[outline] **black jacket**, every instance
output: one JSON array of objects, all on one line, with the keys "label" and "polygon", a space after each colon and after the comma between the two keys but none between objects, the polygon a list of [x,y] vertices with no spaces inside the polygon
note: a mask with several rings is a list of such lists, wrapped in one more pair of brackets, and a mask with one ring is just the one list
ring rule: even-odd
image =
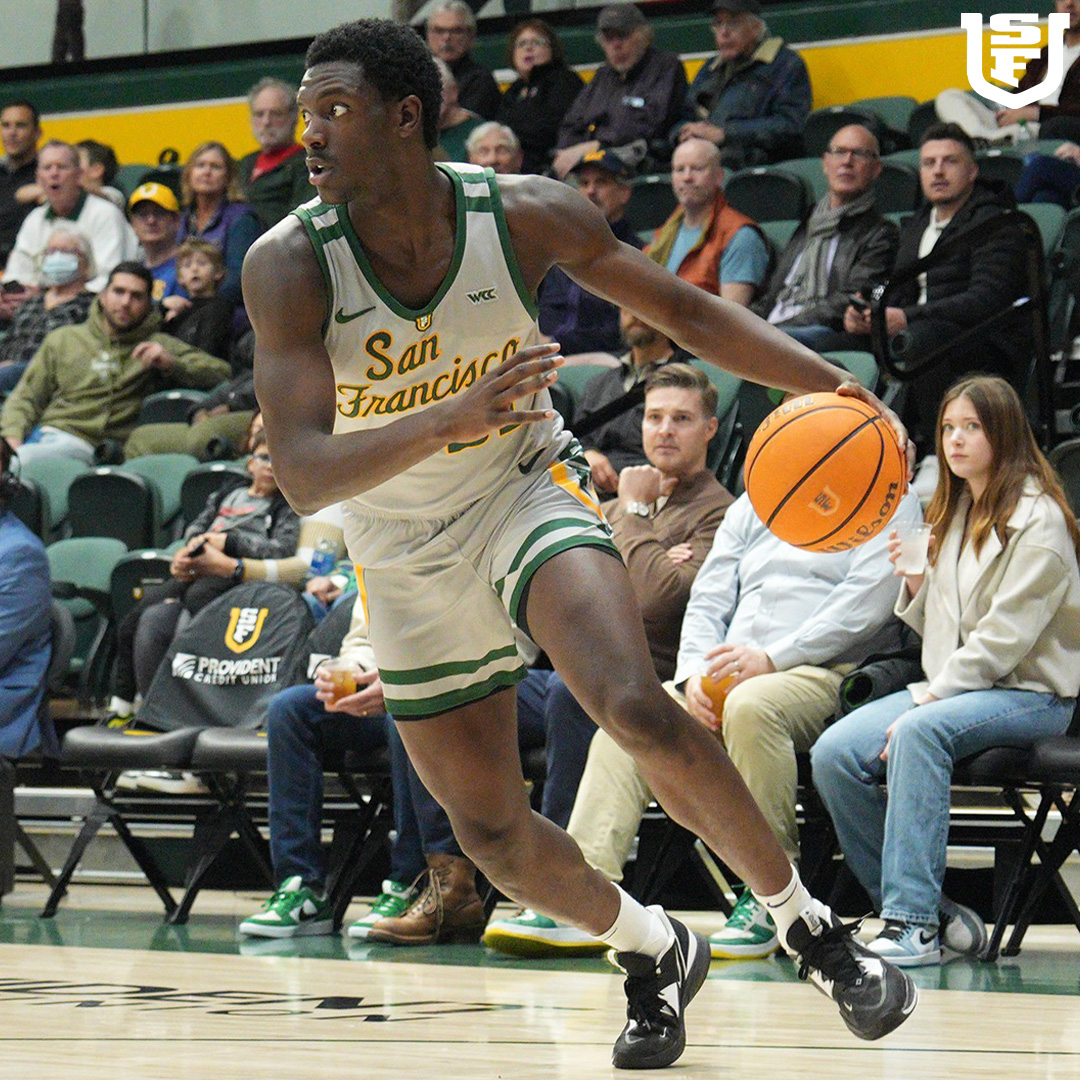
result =
[{"label": "black jacket", "polygon": [[[299,535],[299,518],[279,491],[272,499],[261,529],[251,528],[237,528],[226,532],[224,553],[232,558],[275,559],[287,558],[295,554]],[[249,486],[250,478],[237,474],[235,480],[230,478],[208,497],[205,507],[185,531],[185,537],[191,537],[206,532],[213,523],[227,494],[239,488]]]},{"label": "black jacket", "polygon": [[562,119],[581,91],[584,84],[579,75],[569,66],[550,63],[533,68],[528,80],[520,78],[510,85],[502,96],[497,119],[512,129],[520,141],[524,157],[522,171],[526,173],[542,173],[547,169]]},{"label": "black jacket", "polygon": [[[898,242],[898,227],[883,217],[875,208],[840,220],[839,237],[828,277],[828,295],[821,301],[805,306],[795,315],[778,325],[786,327],[821,325],[837,330],[843,329],[843,316],[852,293],[859,292],[868,295],[869,289],[887,279],[896,257]],[[778,263],[769,280],[765,293],[751,305],[751,310],[766,319],[774,306],[794,263],[806,245],[807,221],[803,221],[780,256]]]}]

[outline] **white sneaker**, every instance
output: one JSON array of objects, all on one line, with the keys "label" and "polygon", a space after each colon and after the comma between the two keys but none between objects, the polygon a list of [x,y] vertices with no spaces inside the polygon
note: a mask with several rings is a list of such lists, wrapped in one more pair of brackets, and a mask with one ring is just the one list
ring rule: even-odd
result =
[{"label": "white sneaker", "polygon": [[529,909],[525,909],[513,917],[488,923],[482,939],[483,944],[498,952],[523,957],[543,957],[600,955],[607,951],[606,943],[572,926],[556,921]]},{"label": "white sneaker", "polygon": [[978,959],[985,953],[988,943],[988,933],[984,921],[973,909],[957,903],[946,896],[942,894],[940,905],[941,945],[953,953]]},{"label": "white sneaker", "polygon": [[895,920],[887,920],[884,928],[875,939],[866,944],[867,949],[898,967],[913,967],[941,964],[941,954],[937,926],[925,926],[911,925]]},{"label": "white sneaker", "polygon": [[210,794],[209,789],[199,776],[187,771],[147,771],[128,771],[121,774],[116,781],[116,787],[128,790],[154,791],[172,794]]}]

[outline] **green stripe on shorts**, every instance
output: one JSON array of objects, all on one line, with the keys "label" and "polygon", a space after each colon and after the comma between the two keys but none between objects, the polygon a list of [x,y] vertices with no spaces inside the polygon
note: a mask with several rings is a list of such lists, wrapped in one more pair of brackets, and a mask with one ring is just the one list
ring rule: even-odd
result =
[{"label": "green stripe on shorts", "polygon": [[467,705],[480,700],[499,690],[514,685],[526,677],[525,665],[519,665],[514,671],[498,671],[484,681],[456,690],[413,700],[393,698],[389,693],[384,695],[386,711],[395,718],[406,719],[420,719]]},{"label": "green stripe on shorts", "polygon": [[621,560],[621,556],[616,546],[611,540],[596,536],[591,537],[579,534],[562,539],[542,549],[524,566],[519,575],[512,594],[509,609],[510,617],[519,624],[518,610],[523,592],[537,569],[556,554],[574,547],[587,546],[601,548]]},{"label": "green stripe on shorts", "polygon": [[424,668],[397,670],[380,669],[380,679],[384,686],[388,684],[402,686],[430,682],[457,675],[472,674],[489,664],[498,660],[517,656],[517,650],[514,644],[491,651],[482,658],[475,660],[447,662]]}]

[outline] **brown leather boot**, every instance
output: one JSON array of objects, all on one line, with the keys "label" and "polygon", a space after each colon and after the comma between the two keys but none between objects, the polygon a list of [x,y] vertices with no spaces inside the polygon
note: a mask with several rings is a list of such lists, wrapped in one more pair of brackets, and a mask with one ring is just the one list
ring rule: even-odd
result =
[{"label": "brown leather boot", "polygon": [[427,855],[427,881],[417,898],[402,916],[382,919],[372,925],[367,935],[367,941],[404,945],[423,945],[460,942],[478,942],[487,924],[483,904],[476,890],[476,867],[466,857],[443,854]]}]

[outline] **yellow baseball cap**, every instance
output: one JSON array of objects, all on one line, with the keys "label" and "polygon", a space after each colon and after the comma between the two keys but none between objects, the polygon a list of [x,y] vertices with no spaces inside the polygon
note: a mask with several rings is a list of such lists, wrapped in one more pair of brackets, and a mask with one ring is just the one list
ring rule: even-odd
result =
[{"label": "yellow baseball cap", "polygon": [[128,201],[128,207],[130,211],[140,202],[149,201],[172,213],[179,213],[179,204],[175,194],[168,186],[157,182],[147,182],[135,189]]}]

